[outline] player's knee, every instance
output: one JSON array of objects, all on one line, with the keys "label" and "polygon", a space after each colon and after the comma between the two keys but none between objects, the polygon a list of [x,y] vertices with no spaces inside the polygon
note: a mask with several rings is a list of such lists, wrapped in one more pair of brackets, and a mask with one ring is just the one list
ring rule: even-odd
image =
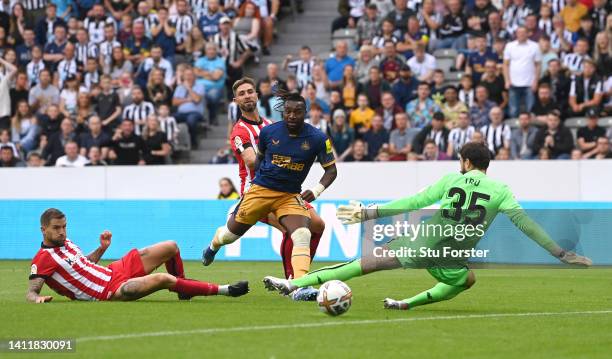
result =
[{"label": "player's knee", "polygon": [[167,273],[156,273],[155,276],[156,281],[160,284],[164,285],[168,285],[172,284],[176,282],[176,277]]},{"label": "player's knee", "polygon": [[310,243],[311,233],[309,229],[304,227],[300,227],[290,234],[293,241],[294,247],[309,247]]},{"label": "player's knee", "polygon": [[177,241],[170,240],[166,242],[166,245],[169,251],[173,254],[175,254],[179,252],[179,248],[177,243],[175,242]]}]

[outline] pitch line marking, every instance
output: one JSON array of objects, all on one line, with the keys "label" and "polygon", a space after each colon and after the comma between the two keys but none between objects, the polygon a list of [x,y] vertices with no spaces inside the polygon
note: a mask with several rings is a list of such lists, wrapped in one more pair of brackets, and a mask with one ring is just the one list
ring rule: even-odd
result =
[{"label": "pitch line marking", "polygon": [[422,317],[387,319],[361,320],[347,321],[331,321],[296,324],[252,326],[217,328],[207,328],[177,331],[165,331],[136,333],[102,336],[95,336],[76,338],[77,343],[99,341],[108,341],[137,338],[203,334],[250,331],[260,331],[286,329],[293,329],[327,327],[355,325],[363,325],[393,323],[424,321],[451,320],[464,319],[480,319],[493,318],[516,317],[558,316],[575,315],[612,314],[612,310],[602,310],[598,311],[555,312],[502,313],[466,315],[444,316]]}]

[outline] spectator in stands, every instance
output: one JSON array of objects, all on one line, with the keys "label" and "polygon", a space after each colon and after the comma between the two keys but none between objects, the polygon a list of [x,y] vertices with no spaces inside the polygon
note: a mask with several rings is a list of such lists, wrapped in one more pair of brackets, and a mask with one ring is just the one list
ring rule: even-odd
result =
[{"label": "spectator in stands", "polygon": [[88,127],[89,131],[80,134],[79,139],[80,155],[86,156],[91,147],[97,147],[101,152],[101,158],[106,160],[111,143],[111,137],[102,130],[102,124],[99,116],[92,116],[88,121]]},{"label": "spectator in stands", "polygon": [[361,139],[356,139],[353,143],[351,147],[351,153],[346,156],[343,162],[363,162],[372,161],[371,156],[367,152],[366,143]]},{"label": "spectator in stands", "polygon": [[458,118],[460,113],[469,111],[466,105],[458,100],[458,92],[456,88],[452,86],[448,86],[444,92],[444,102],[440,104],[441,110],[444,115],[446,121],[445,126],[449,129],[456,127]]},{"label": "spectator in stands", "polygon": [[14,155],[13,148],[7,145],[2,145],[0,148],[0,167],[26,167],[26,164],[24,162]]},{"label": "spectator in stands", "polygon": [[408,116],[406,113],[398,113],[395,117],[395,129],[390,132],[389,145],[390,161],[403,161],[407,159],[408,153],[412,152],[412,144],[414,139],[419,132],[419,128],[411,128]]},{"label": "spectator in stands", "polygon": [[109,157],[113,162],[114,165],[144,165],[144,142],[141,137],[134,134],[134,123],[129,120],[124,120],[116,131],[112,138],[113,144],[109,152]]},{"label": "spectator in stands", "polygon": [[525,18],[529,15],[533,13],[533,9],[527,4],[525,0],[513,0],[508,8],[504,12],[503,19],[506,25],[506,30],[512,35],[516,35],[515,33],[519,27],[523,26],[525,22]]},{"label": "spectator in stands", "polygon": [[612,153],[610,149],[610,140],[606,137],[599,137],[597,140],[597,144],[596,148],[592,151],[583,155],[583,158],[596,159],[612,159]]},{"label": "spectator in stands", "polygon": [[346,41],[338,41],[335,46],[335,52],[334,56],[329,58],[325,63],[325,71],[329,80],[331,85],[339,85],[343,77],[344,69],[348,64],[354,68],[356,64],[354,59],[348,55],[348,46]]},{"label": "spectator in stands", "polygon": [[269,81],[274,89],[277,85],[278,87],[283,89],[287,89],[287,86],[285,81],[280,77],[279,72],[279,66],[275,63],[269,63],[266,67],[266,75],[264,79]]},{"label": "spectator in stands", "polygon": [[171,152],[171,147],[168,142],[167,137],[160,129],[159,122],[156,115],[152,114],[147,117],[147,124],[142,135],[143,139],[143,159],[147,165],[162,165],[167,163],[167,159]]},{"label": "spectator in stands", "polygon": [[199,15],[198,26],[201,30],[205,38],[208,41],[214,37],[220,30],[220,20],[227,17],[225,13],[221,9],[219,0],[207,0],[207,8],[205,12]]},{"label": "spectator in stands", "polygon": [[510,149],[511,137],[511,130],[509,126],[503,122],[503,111],[498,107],[493,107],[490,111],[489,117],[490,119],[490,123],[480,128],[479,130],[483,135],[486,143],[490,151],[496,155],[497,155],[500,149],[503,148]]},{"label": "spectator in stands", "polygon": [[225,177],[220,179],[219,184],[220,191],[217,197],[217,199],[235,200],[241,198],[237,191],[231,179]]},{"label": "spectator in stands", "polygon": [[560,14],[556,14],[552,19],[553,31],[551,34],[551,48],[559,53],[563,53],[571,51],[573,45],[573,41],[574,37],[572,32],[566,29],[564,22]]},{"label": "spectator in stands", "polygon": [[409,18],[415,14],[411,9],[407,7],[407,0],[395,0],[395,6],[394,10],[389,13],[385,18],[392,21],[396,30],[402,33],[407,30],[407,23]]},{"label": "spectator in stands", "polygon": [[605,77],[610,77],[612,74],[612,49],[610,49],[612,41],[610,37],[607,33],[602,31],[603,32],[598,33],[595,40],[595,45],[593,51],[593,60],[595,61],[597,68],[599,74]]},{"label": "spectator in stands", "polygon": [[324,101],[329,101],[330,97],[330,93],[328,91],[330,85],[325,72],[324,67],[320,61],[313,66],[312,71],[312,82],[316,85],[317,89],[317,97],[326,100]]},{"label": "spectator in stands", "polygon": [[372,67],[369,72],[369,77],[368,81],[364,84],[358,87],[358,93],[366,94],[370,107],[376,109],[381,106],[381,97],[383,92],[391,91],[391,88],[387,82],[382,78],[380,70],[376,67]]},{"label": "spectator in stands", "polygon": [[40,167],[44,166],[44,162],[40,153],[35,151],[33,151],[28,154],[27,159],[27,167]]},{"label": "spectator in stands", "polygon": [[407,62],[403,55],[398,55],[395,49],[395,45],[390,41],[386,41],[383,50],[382,58],[379,67],[383,74],[383,78],[390,83],[394,82],[397,79],[399,71],[403,64]]},{"label": "spectator in stands", "polygon": [[354,129],[357,137],[361,138],[370,128],[372,119],[376,114],[374,110],[369,106],[369,101],[367,96],[363,93],[358,96],[357,103],[358,107],[351,112],[349,118],[349,123],[350,127]]},{"label": "spectator in stands", "polygon": [[511,151],[511,159],[532,159],[535,154],[533,150],[536,136],[538,131],[536,127],[531,125],[531,116],[528,112],[523,112],[519,115],[518,122],[518,128],[513,129],[510,136],[511,140],[510,149]]},{"label": "spectator in stands", "polygon": [[540,74],[540,78],[543,77],[548,69],[548,65],[551,60],[559,59],[558,54],[551,48],[551,44],[550,37],[545,34],[540,37],[539,42],[538,42],[542,56]]},{"label": "spectator in stands", "polygon": [[[523,26],[519,26],[516,31],[516,40],[509,43],[504,50],[504,64],[503,71],[506,88],[509,89],[509,116],[513,118],[517,117],[521,108],[521,104],[525,104],[525,110],[530,111],[534,102],[534,93],[537,89],[537,85],[540,72],[541,54],[538,45],[527,38],[527,31]],[[515,2],[525,0],[514,0]]]},{"label": "spectator in stands", "polygon": [[18,148],[26,153],[37,148],[38,142],[38,137],[40,130],[37,119],[31,112],[30,107],[26,101],[20,101],[18,105],[16,114],[11,118],[11,135],[12,141],[16,144]]},{"label": "spectator in stands", "polygon": [[575,77],[572,81],[569,94],[569,103],[571,110],[571,116],[583,116],[587,108],[593,108],[599,111],[603,98],[603,83],[599,75],[596,74],[596,64],[590,59],[585,59],[583,62],[584,70],[582,75]]},{"label": "spectator in stands", "polygon": [[191,138],[191,147],[197,148],[197,135],[196,135],[198,123],[204,122],[203,112],[204,106],[205,89],[200,85],[195,82],[195,75],[192,68],[185,68],[183,75],[182,84],[175,89],[172,105],[178,108],[175,117],[179,123],[184,122],[188,125]]},{"label": "spectator in stands", "polygon": [[127,56],[124,52],[121,47],[113,47],[112,51],[111,60],[109,64],[105,64],[105,69],[103,72],[108,75],[110,75],[115,87],[120,86],[120,78],[125,74],[130,75],[130,81],[134,66],[130,60],[125,56]]},{"label": "spectator in stands", "polygon": [[[193,26],[189,34],[185,40],[185,44],[186,52],[190,55],[184,60],[196,60],[203,56],[205,52],[205,44],[207,43],[201,30],[197,26]],[[215,35],[219,37],[219,34]]]},{"label": "spectator in stands", "polygon": [[101,154],[101,149],[95,146],[93,146],[89,149],[87,157],[89,161],[87,164],[85,164],[86,167],[91,166],[104,166],[108,165],[106,161],[102,159]]},{"label": "spectator in stands", "polygon": [[434,101],[439,104],[444,101],[444,92],[448,86],[445,81],[444,71],[437,69],[433,71],[433,80],[431,83],[431,96]]},{"label": "spectator in stands", "polygon": [[40,114],[44,113],[49,105],[59,103],[59,91],[57,87],[51,84],[52,77],[51,76],[51,72],[47,69],[42,69],[39,74],[39,82],[37,85],[30,89],[28,102],[34,112]]},{"label": "spectator in stands", "polygon": [[503,76],[498,74],[496,62],[494,59],[487,59],[484,65],[484,72],[480,80],[479,84],[487,89],[489,99],[505,111],[508,104],[508,91],[506,90]]},{"label": "spectator in stands", "polygon": [[130,62],[136,66],[138,66],[149,56],[152,44],[151,39],[146,36],[146,32],[145,25],[142,21],[138,21],[133,23],[133,32],[132,34],[125,44],[124,52]]},{"label": "spectator in stands", "polygon": [[434,139],[427,139],[424,144],[423,150],[423,154],[417,158],[426,161],[431,161],[448,160],[450,159],[444,151],[439,148]]},{"label": "spectator in stands", "polygon": [[316,128],[320,130],[327,135],[329,130],[328,124],[327,120],[323,117],[323,111],[321,107],[318,103],[312,103],[310,106],[309,117],[305,121]]},{"label": "spectator in stands", "polygon": [[17,146],[12,142],[11,141],[11,134],[9,129],[1,129],[0,132],[0,147],[3,146],[8,146],[12,148],[13,150],[14,156],[20,158],[21,156],[20,152],[18,150]]},{"label": "spectator in stands", "polygon": [[565,24],[567,29],[572,32],[578,31],[580,27],[580,19],[588,13],[588,8],[577,0],[567,0],[565,5],[559,14],[561,15]]},{"label": "spectator in stands", "polygon": [[64,146],[64,151],[65,155],[61,156],[56,160],[55,165],[57,167],[83,167],[89,162],[86,157],[79,154],[79,148],[77,142],[70,140]]},{"label": "spectator in stands", "polygon": [[355,72],[357,80],[361,84],[367,82],[369,78],[369,70],[373,67],[379,66],[379,62],[374,56],[374,48],[370,45],[363,45],[360,49],[358,58],[354,72]]},{"label": "spectator in stands", "polygon": [[[61,121],[60,131],[50,136],[46,144],[43,149],[42,156],[47,166],[52,166],[56,164],[57,159],[65,154],[65,144],[71,141],[77,141],[77,136],[75,132],[73,122],[69,119],[65,119]],[[43,143],[41,143],[41,147],[43,147]]]},{"label": "spectator in stands", "polygon": [[65,80],[64,88],[60,91],[60,101],[59,106],[60,110],[65,117],[74,118],[76,117],[77,103],[78,95],[79,91],[77,78],[74,74],[70,74]]},{"label": "spectator in stands", "polygon": [[459,113],[457,121],[457,126],[450,130],[448,137],[448,144],[446,154],[451,159],[458,159],[458,155],[461,149],[465,143],[469,142],[472,137],[475,130],[474,126],[470,125],[470,120],[469,113],[466,111]]},{"label": "spectator in stands", "polygon": [[431,123],[422,128],[413,140],[412,145],[412,152],[419,154],[423,154],[427,140],[433,140],[435,144],[441,152],[446,153],[448,145],[449,130],[445,126],[445,118],[443,112],[435,112],[433,116]]},{"label": "spectator in stands", "polygon": [[279,102],[278,97],[275,96],[272,89],[272,86],[269,80],[265,78],[261,80],[260,79],[258,88],[259,92],[259,99],[257,105],[259,115],[274,122],[282,121],[282,116],[280,112],[275,109],[275,108]]},{"label": "spectator in stands", "polygon": [[506,28],[503,27],[502,16],[499,11],[491,11],[488,16],[488,25],[489,29],[486,36],[488,46],[494,46],[495,42],[499,40],[499,41],[503,43],[510,40],[512,37]]},{"label": "spectator in stands", "polygon": [[539,130],[534,141],[534,146],[533,151],[538,154],[543,149],[550,151],[550,158],[555,159],[569,159],[571,151],[574,147],[574,139],[569,129],[562,125],[559,113],[552,112],[554,113],[549,114],[547,121],[547,127]]},{"label": "spectator in stands", "polygon": [[581,160],[582,158],[582,151],[581,151],[578,149],[574,149],[571,151],[570,158],[572,160]]},{"label": "spectator in stands", "polygon": [[149,74],[148,79],[146,86],[145,93],[145,100],[153,104],[156,109],[163,104],[170,105],[172,100],[173,94],[172,88],[164,83],[164,73],[162,69],[156,68],[152,68]]},{"label": "spectator in stands", "polygon": [[539,28],[538,23],[538,14],[533,13],[526,16],[524,25],[527,31],[528,37],[530,41],[539,42],[540,38],[544,35],[544,31]]},{"label": "spectator in stands", "polygon": [[399,79],[393,84],[392,89],[393,96],[399,106],[403,109],[405,109],[408,103],[417,97],[417,90],[419,81],[415,79],[412,75],[410,67],[405,63],[400,69],[399,75]]},{"label": "spectator in stands", "polygon": [[312,55],[312,50],[307,46],[302,46],[299,51],[299,59],[293,61],[293,55],[290,54],[286,56],[283,62],[282,68],[295,75],[298,83],[298,89],[301,90],[306,87],[308,83],[313,81],[313,74],[315,65],[318,60]]},{"label": "spectator in stands", "polygon": [[430,85],[426,82],[420,82],[417,91],[417,98],[409,102],[406,106],[406,112],[409,113],[412,118],[412,127],[418,128],[422,128],[430,123],[434,113],[440,111],[439,106],[429,97],[430,93]]},{"label": "spectator in stands", "polygon": [[372,124],[370,128],[363,136],[363,138],[367,145],[367,152],[372,159],[377,156],[381,150],[387,151],[389,146],[389,132],[385,128],[383,124],[383,118],[377,114],[372,118]]},{"label": "spectator in stands", "polygon": [[[10,116],[12,116],[16,113],[17,107],[18,102],[23,101],[28,101],[29,91],[28,78],[26,73],[22,72],[17,72],[15,79],[15,86],[11,88],[9,93],[11,108]],[[0,120],[0,128],[10,128],[10,118],[2,117]]]},{"label": "spectator in stands", "polygon": [[[341,94],[340,96],[343,108],[349,110],[356,106],[357,97],[359,89],[359,86],[354,76],[353,65],[347,65],[344,69],[343,73],[343,77],[341,82],[339,86],[337,86],[338,90]],[[330,96],[330,104],[333,110],[334,106],[333,92]]]},{"label": "spectator in stands", "polygon": [[218,125],[217,114],[217,110],[222,99],[223,91],[226,79],[226,65],[224,59],[218,56],[216,45],[210,41],[205,48],[206,55],[197,60],[194,66],[194,71],[197,76],[200,77],[197,81],[205,90],[206,103],[210,119],[211,124]]},{"label": "spectator in stands", "polygon": [[338,12],[340,13],[340,17],[337,17],[332,23],[331,32],[334,33],[337,29],[349,28],[354,29],[356,26],[360,18],[364,15],[366,2],[365,0],[350,1],[348,0],[338,0]]},{"label": "spectator in stands", "polygon": [[394,46],[400,41],[395,35],[395,29],[393,25],[393,21],[389,19],[384,19],[381,25],[380,33],[371,40],[371,44],[374,48],[374,52],[378,55],[382,54],[384,50],[385,44],[390,42]]},{"label": "spectator in stands", "polygon": [[143,127],[145,126],[147,117],[155,112],[154,105],[150,102],[146,101],[144,95],[142,88],[138,86],[134,86],[132,89],[132,104],[124,108],[122,117],[123,121],[128,120],[133,122],[135,126],[135,134],[139,137],[142,133]]},{"label": "spectator in stands", "polygon": [[[468,55],[466,66],[466,73],[472,75],[474,83],[479,83],[483,74],[484,74],[486,69],[485,66],[487,61],[492,61],[496,64],[498,59],[496,54],[493,53],[491,49],[487,47],[486,38],[484,33],[478,33],[474,35],[476,47],[476,51],[472,52]],[[479,0],[484,1],[486,0]]]},{"label": "spectator in stands", "polygon": [[175,62],[174,61],[177,44],[175,34],[177,29],[169,16],[168,8],[162,6],[157,9],[157,22],[153,22],[150,30],[153,43],[161,47],[163,57],[171,63]]},{"label": "spectator in stands", "polygon": [[470,115],[472,120],[472,124],[478,129],[486,125],[490,122],[489,119],[489,115],[492,108],[495,107],[495,103],[488,99],[488,90],[483,86],[481,85],[476,88],[475,103],[470,109]]},{"label": "spectator in stands", "polygon": [[[150,77],[150,72],[154,69],[158,69],[162,71],[163,81],[166,86],[174,86],[174,79],[173,64],[168,60],[162,57],[163,54],[161,45],[156,44],[152,45],[150,51],[150,55],[143,62],[142,67],[139,72],[141,77],[146,80]],[[144,87],[147,83],[140,83],[140,85]]]},{"label": "spectator in stands", "polygon": [[63,119],[64,119],[64,115],[59,111],[58,105],[54,104],[48,106],[46,113],[38,116],[38,122],[40,129],[41,141],[49,139],[52,135],[60,131],[60,125]]},{"label": "spectator in stands", "polygon": [[329,116],[330,114],[330,109],[326,102],[322,99],[316,97],[317,93],[315,84],[311,82],[307,84],[304,91],[305,93],[306,107],[307,113],[311,110],[312,105],[316,103],[322,111],[324,115]]},{"label": "spectator in stands", "polygon": [[556,110],[560,112],[561,110],[558,105],[554,100],[552,96],[550,85],[547,83],[542,83],[538,88],[536,101],[531,111],[535,118],[537,124],[545,125],[547,116],[551,111]]},{"label": "spectator in stands", "polygon": [[471,108],[475,103],[475,91],[473,81],[471,75],[463,74],[460,80],[459,91],[458,97],[460,101],[464,103]]},{"label": "spectator in stands", "polygon": [[[246,61],[252,56],[252,52],[248,46],[241,40],[239,36],[232,28],[232,23],[230,19],[225,17],[220,20],[220,32],[213,37],[213,41],[218,47],[220,55],[225,59],[226,65],[226,73],[227,77],[226,84],[226,90],[229,96],[231,96],[231,87],[236,80],[240,79],[243,75],[243,67]],[[266,50],[264,46],[264,54]]]},{"label": "spectator in stands", "polygon": [[579,38],[573,48],[573,52],[563,55],[562,60],[563,66],[569,70],[571,75],[580,75],[583,71],[583,67],[584,61],[588,56],[589,45],[587,40],[583,38]]},{"label": "spectator in stands", "polygon": [[578,149],[580,149],[584,155],[584,158],[589,158],[595,155],[598,151],[598,138],[606,136],[606,130],[597,124],[599,118],[598,113],[595,109],[591,108],[586,111],[587,122],[585,126],[578,129],[576,138],[577,138],[576,142]]},{"label": "spectator in stands", "polygon": [[580,39],[582,38],[587,40],[589,52],[591,52],[594,48],[595,43],[595,39],[597,31],[594,27],[593,19],[587,15],[584,15],[580,20],[580,28],[575,34],[576,38]]},{"label": "spectator in stands", "polygon": [[[425,52],[425,45],[422,43],[417,43],[414,56],[408,60],[407,64],[411,69],[412,73],[419,81],[423,82],[423,81],[427,82],[432,81],[433,73],[437,66],[435,57]],[[450,0],[453,1],[459,1],[457,0]]]},{"label": "spectator in stands", "polygon": [[49,2],[46,7],[45,14],[45,18],[38,18],[35,26],[35,30],[36,42],[41,45],[45,45],[54,41],[54,31],[55,27],[59,25],[64,26],[65,30],[66,23],[63,19],[57,16],[57,7],[53,2]]},{"label": "spectator in stands", "polygon": [[[244,42],[254,53],[258,53],[261,48],[259,40],[261,33],[261,16],[256,4],[250,1],[246,1],[241,6],[237,17],[234,18],[233,25],[234,30]],[[257,64],[259,61],[258,57],[254,57]],[[270,42],[266,46],[270,47]]]},{"label": "spectator in stands", "polygon": [[347,157],[351,150],[351,145],[355,138],[354,130],[349,126],[346,120],[346,116],[344,111],[340,109],[336,109],[333,114],[333,123],[330,129],[330,138],[336,153],[336,157],[339,161],[343,161]]},{"label": "spectator in stands", "polygon": [[485,34],[489,30],[489,26],[487,22],[488,17],[490,13],[497,11],[496,7],[492,4],[490,0],[475,0],[473,7],[466,10],[467,25],[472,31],[476,31],[480,33]]},{"label": "spectator in stands", "polygon": [[462,5],[460,0],[448,0],[447,3],[446,13],[438,30],[439,38],[436,44],[436,49],[451,48],[459,50],[466,48],[466,36],[467,22],[464,14],[462,11]]},{"label": "spectator in stands", "polygon": [[511,159],[510,154],[510,150],[507,148],[504,147],[500,148],[496,156],[495,155],[495,160],[509,160]]},{"label": "spectator in stands", "polygon": [[408,20],[407,28],[407,32],[398,35],[399,41],[397,44],[397,51],[399,52],[407,59],[411,58],[414,54],[416,47],[419,43],[426,45],[430,42],[427,34],[421,30],[420,24],[417,16],[411,16]]},{"label": "spectator in stands", "polygon": [[566,115],[568,108],[568,99],[572,82],[564,69],[562,68],[559,60],[555,59],[548,62],[548,69],[543,78],[541,79],[540,84],[547,83],[550,85],[553,100],[561,110],[562,115]]},{"label": "spectator in stands", "polygon": [[395,99],[392,93],[387,91],[382,94],[381,99],[381,106],[375,111],[382,118],[384,127],[387,131],[391,131],[395,125],[395,115],[398,113],[404,112],[404,110],[401,106],[397,104]]},{"label": "spectator in stands", "polygon": [[376,36],[378,29],[381,24],[382,17],[379,13],[376,2],[370,2],[366,8],[365,15],[358,20],[356,25],[357,29],[357,33],[359,44],[363,44],[363,43],[372,39]]}]

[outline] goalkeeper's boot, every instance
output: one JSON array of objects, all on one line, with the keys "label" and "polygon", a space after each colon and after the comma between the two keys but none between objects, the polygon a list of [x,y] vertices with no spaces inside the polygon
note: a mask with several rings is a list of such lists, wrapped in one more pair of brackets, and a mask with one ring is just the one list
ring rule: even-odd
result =
[{"label": "goalkeeper's boot", "polygon": [[238,297],[247,294],[249,291],[248,281],[240,281],[238,282],[228,286],[228,295],[232,297]]},{"label": "goalkeeper's boot", "polygon": [[284,295],[288,295],[299,287],[291,284],[289,280],[285,279],[278,278],[270,276],[267,276],[263,279],[264,287],[270,291],[277,291]]},{"label": "goalkeeper's boot", "polygon": [[390,298],[385,298],[383,301],[383,305],[385,309],[403,310],[407,310],[409,309],[408,304],[402,301],[398,301]]},{"label": "goalkeeper's boot", "polygon": [[318,290],[311,286],[300,288],[299,288],[292,292],[291,295],[292,300],[297,301],[315,301],[319,292]]}]

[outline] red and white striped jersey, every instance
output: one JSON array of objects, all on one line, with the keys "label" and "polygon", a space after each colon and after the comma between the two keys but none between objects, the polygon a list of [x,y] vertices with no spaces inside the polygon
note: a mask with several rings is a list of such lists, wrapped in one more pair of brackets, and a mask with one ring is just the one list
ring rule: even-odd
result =
[{"label": "red and white striped jersey", "polygon": [[47,285],[56,292],[61,295],[66,296],[74,300],[84,300],[91,301],[107,299],[108,294],[108,285],[111,280],[112,274],[112,270],[106,267],[96,264],[91,261],[82,253],[80,248],[66,238],[64,245],[59,247],[48,247],[43,244],[33,259],[31,268],[30,279],[38,277],[44,278]]},{"label": "red and white striped jersey", "polygon": [[241,196],[249,187],[255,175],[254,171],[251,171],[245,164],[242,158],[241,153],[249,147],[254,148],[256,155],[258,150],[257,147],[259,140],[259,134],[262,128],[272,123],[273,122],[260,116],[261,122],[259,123],[252,121],[241,116],[234,126],[230,138],[232,149],[239,164],[239,174],[241,181],[240,192]]}]

